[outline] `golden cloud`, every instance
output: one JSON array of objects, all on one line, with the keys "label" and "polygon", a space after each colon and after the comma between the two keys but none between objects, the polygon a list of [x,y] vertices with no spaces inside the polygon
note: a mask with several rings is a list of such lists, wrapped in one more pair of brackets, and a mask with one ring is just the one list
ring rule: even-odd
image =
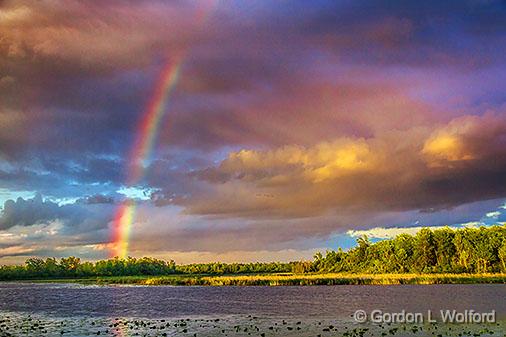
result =
[{"label": "golden cloud", "polygon": [[489,113],[482,116],[465,116],[452,120],[449,124],[435,130],[423,145],[422,153],[428,165],[433,168],[457,165],[460,162],[478,160],[490,152],[490,146],[492,149],[501,144],[498,144],[506,131],[506,127],[504,116]]},{"label": "golden cloud", "polygon": [[437,129],[413,128],[403,131],[392,131],[370,138],[341,138],[331,142],[322,142],[310,147],[286,146],[270,150],[243,150],[231,153],[219,166],[202,171],[198,177],[211,183],[206,193],[198,193],[182,202],[190,213],[207,214],[232,214],[246,216],[304,216],[334,212],[355,212],[359,210],[408,210],[435,207],[451,207],[464,202],[479,200],[485,193],[488,197],[501,197],[506,190],[500,182],[506,180],[506,115],[489,113],[482,116],[466,116],[455,119]]},{"label": "golden cloud", "polygon": [[367,142],[362,139],[356,140],[344,138],[329,142],[323,142],[309,148],[298,146],[287,146],[269,151],[243,150],[231,153],[227,159],[220,166],[221,172],[245,176],[265,176],[272,180],[278,180],[288,168],[299,173],[300,177],[315,183],[339,177],[373,168],[377,159]]}]

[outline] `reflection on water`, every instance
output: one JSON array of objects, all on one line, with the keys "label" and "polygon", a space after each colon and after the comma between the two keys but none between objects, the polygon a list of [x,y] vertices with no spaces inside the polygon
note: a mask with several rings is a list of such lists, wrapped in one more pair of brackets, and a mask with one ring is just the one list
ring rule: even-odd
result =
[{"label": "reflection on water", "polygon": [[359,309],[369,312],[376,309],[393,313],[404,310],[408,312],[422,312],[452,309],[462,311],[471,309],[480,312],[496,311],[498,319],[503,320],[506,316],[506,285],[364,286],[278,287],[184,287],[106,286],[85,286],[60,284],[0,283],[0,335],[9,331],[13,335],[56,335],[83,336],[98,333],[111,336],[132,336],[138,335],[156,336],[188,334],[209,335],[305,336],[330,335],[337,333],[347,333],[351,336],[372,336],[379,334],[406,336],[445,335],[465,336],[469,335],[486,336],[504,332],[502,324],[460,325],[429,324],[409,325],[357,323],[352,320],[353,313]]},{"label": "reflection on water", "polygon": [[134,286],[84,286],[65,284],[0,283],[0,310],[51,314],[59,316],[112,316],[157,318],[162,317],[180,317],[188,315],[208,315],[253,314],[265,316],[294,317],[348,318],[358,309],[369,311],[376,309],[393,312],[401,310],[425,312],[429,310],[453,309],[460,310],[472,309],[483,312],[495,310],[502,319],[506,316],[506,285],[463,285],[345,286],[291,287],[198,287]]}]

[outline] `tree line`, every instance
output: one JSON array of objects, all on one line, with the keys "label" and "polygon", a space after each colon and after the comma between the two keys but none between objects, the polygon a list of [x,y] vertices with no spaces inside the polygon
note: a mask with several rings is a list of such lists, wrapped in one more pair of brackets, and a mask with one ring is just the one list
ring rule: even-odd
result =
[{"label": "tree line", "polygon": [[79,257],[55,258],[30,258],[22,265],[5,265],[0,267],[0,280],[11,280],[45,278],[72,278],[81,277],[163,275],[190,275],[205,274],[210,275],[276,273],[327,273],[331,272],[362,273],[487,273],[506,272],[506,225],[476,228],[452,229],[448,227],[434,230],[425,227],[415,235],[401,234],[394,238],[373,243],[365,236],[357,239],[357,245],[348,251],[339,250],[315,254],[314,260],[285,263],[276,262],[262,263],[209,263],[178,265],[173,260],[167,261],[148,257],[138,258],[129,257],[124,259],[116,258],[94,262],[81,261]]},{"label": "tree line", "polygon": [[93,262],[83,262],[79,257],[71,257],[58,259],[54,258],[43,259],[39,258],[30,258],[22,265],[5,265],[0,267],[0,280],[10,280],[46,278],[66,278],[116,276],[157,276],[183,274],[204,274],[213,275],[259,273],[276,273],[291,272],[293,263],[280,263],[276,262],[264,263],[216,263],[177,265],[173,260],[167,261],[148,257],[138,258],[129,257],[125,259],[115,258]]},{"label": "tree line", "polygon": [[448,227],[432,230],[425,228],[419,231],[416,235],[402,234],[397,236],[393,239],[371,243],[367,237],[362,237],[357,240],[357,245],[349,251],[327,251],[325,255],[317,253],[313,262],[303,266],[304,271],[321,272],[381,273],[487,273],[506,272],[506,225],[489,227],[454,229]]}]

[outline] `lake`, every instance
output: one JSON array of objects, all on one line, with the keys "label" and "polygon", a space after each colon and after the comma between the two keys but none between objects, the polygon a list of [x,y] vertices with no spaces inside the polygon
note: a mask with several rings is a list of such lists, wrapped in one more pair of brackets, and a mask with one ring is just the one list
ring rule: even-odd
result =
[{"label": "lake", "polygon": [[[160,286],[87,286],[71,284],[0,283],[0,326],[0,335],[7,331],[14,335],[57,335],[80,336],[95,334],[122,336],[126,333],[152,336],[196,334],[200,336],[221,334],[226,335],[294,335],[329,336],[336,331],[355,331],[358,335],[372,335],[387,326],[408,331],[397,335],[431,335],[427,329],[433,325],[441,329],[449,328],[456,334],[474,333],[478,328],[483,336],[504,331],[503,321],[506,317],[506,285],[423,285],[365,286],[252,287],[182,287]],[[419,327],[426,326],[423,331],[411,331],[413,324],[381,324],[368,322],[358,324],[354,319],[354,313],[358,310],[364,310],[370,317],[372,313],[421,313],[425,318],[430,310],[439,322],[434,324],[415,322]],[[466,322],[462,324],[442,324],[441,310],[455,310],[463,313],[472,309],[477,313],[488,313],[494,311],[498,323],[476,322]],[[34,330],[34,322],[39,322]],[[360,329],[368,329],[364,333]]]}]

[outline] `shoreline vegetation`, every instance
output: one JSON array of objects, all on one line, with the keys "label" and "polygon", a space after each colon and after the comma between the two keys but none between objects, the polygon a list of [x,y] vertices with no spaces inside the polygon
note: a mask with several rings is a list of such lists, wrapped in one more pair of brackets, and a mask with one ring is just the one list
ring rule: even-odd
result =
[{"label": "shoreline vegetation", "polygon": [[314,259],[310,261],[255,263],[209,263],[178,265],[173,260],[168,261],[146,257],[142,258],[115,258],[93,262],[84,262],[76,257],[43,259],[39,258],[30,258],[22,265],[8,265],[0,266],[0,281],[65,282],[88,284],[184,285],[219,286],[270,286],[293,285],[356,285],[497,283],[506,284],[506,225],[489,227],[454,229],[448,227],[434,230],[424,228],[415,235],[401,234],[394,238],[373,243],[366,237],[357,238],[357,245],[348,251],[339,250],[315,254]]},{"label": "shoreline vegetation", "polygon": [[184,286],[320,286],[343,285],[420,285],[443,284],[506,284],[506,273],[486,274],[335,274],[331,273],[325,274],[299,274],[287,273],[285,274],[230,275],[211,276],[207,275],[193,275],[189,276],[181,275],[155,276],[115,276],[88,278],[44,279],[25,280],[29,282],[44,283],[74,283],[86,285],[134,285],[149,286],[153,285]]}]

